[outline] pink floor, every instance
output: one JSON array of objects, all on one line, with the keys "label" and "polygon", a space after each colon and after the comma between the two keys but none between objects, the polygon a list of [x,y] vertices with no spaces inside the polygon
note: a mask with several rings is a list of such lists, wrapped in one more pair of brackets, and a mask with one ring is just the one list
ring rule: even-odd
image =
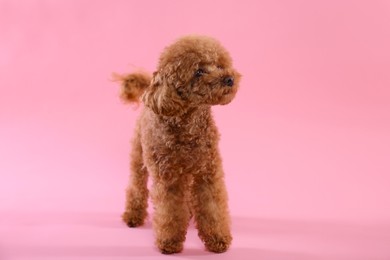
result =
[{"label": "pink floor", "polygon": [[[390,1],[205,1],[104,1],[74,0],[44,1],[35,0],[23,1],[0,0],[0,260],[19,259],[233,259],[269,259],[390,260]],[[234,241],[230,250],[226,254],[215,255],[205,251],[192,224],[183,253],[172,256],[162,256],[153,245],[153,233],[150,221],[140,229],[129,229],[120,221],[128,175],[129,142],[139,110],[121,104],[118,98],[118,87],[109,79],[112,72],[126,72],[138,67],[153,71],[162,48],[179,36],[187,33],[201,33],[215,36],[230,50],[236,67],[243,75],[240,91],[232,104],[213,109],[221,134],[221,149],[230,201]]]}]

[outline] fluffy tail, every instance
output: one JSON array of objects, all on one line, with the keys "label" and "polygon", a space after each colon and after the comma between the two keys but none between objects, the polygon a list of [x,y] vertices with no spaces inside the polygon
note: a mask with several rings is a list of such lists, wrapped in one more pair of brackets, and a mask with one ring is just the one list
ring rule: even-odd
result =
[{"label": "fluffy tail", "polygon": [[114,73],[112,76],[114,81],[120,82],[121,86],[120,97],[124,102],[129,103],[139,103],[140,98],[150,84],[151,80],[151,76],[147,73],[143,72],[138,72],[134,73],[120,75]]}]

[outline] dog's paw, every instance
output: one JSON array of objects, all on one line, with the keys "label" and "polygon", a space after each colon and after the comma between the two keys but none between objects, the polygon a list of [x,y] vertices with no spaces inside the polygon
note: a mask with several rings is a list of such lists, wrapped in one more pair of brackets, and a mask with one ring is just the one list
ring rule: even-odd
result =
[{"label": "dog's paw", "polygon": [[128,227],[138,227],[144,224],[144,217],[137,215],[129,213],[131,212],[125,211],[122,215],[122,220],[126,223]]},{"label": "dog's paw", "polygon": [[156,242],[157,246],[162,254],[172,254],[181,252],[183,249],[183,242],[179,242],[174,240],[159,240]]},{"label": "dog's paw", "polygon": [[211,236],[205,239],[204,238],[204,243],[208,251],[216,253],[222,253],[227,251],[231,243],[232,239],[233,238],[229,235],[225,236],[221,236],[215,235],[216,236]]}]

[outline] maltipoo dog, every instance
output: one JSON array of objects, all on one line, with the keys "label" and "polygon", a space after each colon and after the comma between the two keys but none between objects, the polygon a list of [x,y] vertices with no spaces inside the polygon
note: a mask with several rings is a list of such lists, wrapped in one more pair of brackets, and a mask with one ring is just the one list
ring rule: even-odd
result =
[{"label": "maltipoo dog", "polygon": [[130,185],[127,190],[126,208],[122,217],[129,227],[136,227],[143,224],[147,215],[148,188],[147,183],[148,173],[152,178],[151,198],[154,205],[153,226],[156,237],[156,245],[163,254],[170,254],[182,251],[190,218],[194,217],[199,236],[209,251],[219,253],[227,250],[232,241],[226,191],[220,153],[218,149],[219,134],[212,115],[211,106],[228,104],[235,96],[239,86],[240,74],[233,68],[230,54],[214,39],[203,36],[185,36],[166,48],[161,55],[156,72],[151,77],[146,73],[134,73],[115,77],[122,82],[122,99],[129,102],[143,101],[144,107],[138,120],[132,144]]}]

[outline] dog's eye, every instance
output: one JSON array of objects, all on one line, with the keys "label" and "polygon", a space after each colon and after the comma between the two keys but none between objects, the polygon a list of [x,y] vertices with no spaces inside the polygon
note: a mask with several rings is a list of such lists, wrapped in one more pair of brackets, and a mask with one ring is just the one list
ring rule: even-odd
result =
[{"label": "dog's eye", "polygon": [[195,77],[200,77],[205,74],[205,71],[202,69],[198,69],[195,73]]}]

